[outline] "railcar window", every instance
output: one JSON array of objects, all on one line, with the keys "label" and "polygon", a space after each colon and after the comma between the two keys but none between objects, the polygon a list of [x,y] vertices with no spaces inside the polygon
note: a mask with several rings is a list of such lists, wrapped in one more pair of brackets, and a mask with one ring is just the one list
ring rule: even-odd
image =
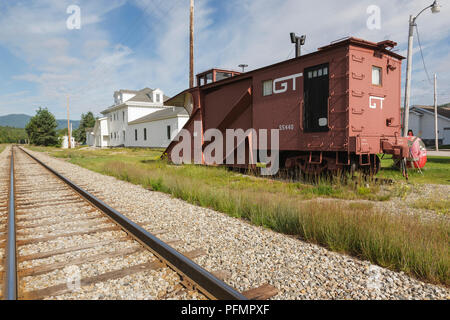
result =
[{"label": "railcar window", "polygon": [[263,82],[263,96],[269,96],[273,94],[273,80],[268,80]]},{"label": "railcar window", "polygon": [[221,72],[217,72],[216,75],[216,81],[219,81],[224,79],[229,78],[232,76],[231,73]]},{"label": "railcar window", "polygon": [[206,76],[206,83],[209,84],[213,82],[213,75],[212,73],[208,73]]},{"label": "railcar window", "polygon": [[381,86],[382,84],[382,68],[374,66],[372,68],[372,84],[374,85]]}]

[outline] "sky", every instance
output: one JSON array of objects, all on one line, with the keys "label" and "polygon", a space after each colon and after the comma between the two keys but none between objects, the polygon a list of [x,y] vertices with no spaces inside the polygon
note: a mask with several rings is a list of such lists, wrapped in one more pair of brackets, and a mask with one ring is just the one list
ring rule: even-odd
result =
[{"label": "sky", "polygon": [[[66,118],[66,104],[69,96],[71,120],[78,120],[82,114],[91,111],[96,115],[113,104],[113,92],[120,89],[138,90],[146,87],[159,88],[170,97],[186,89],[189,83],[189,0],[0,0],[0,115],[23,113],[33,115],[38,107],[46,107],[58,118]],[[352,36],[375,42],[389,39],[398,43],[397,53],[406,56],[409,14],[415,15],[434,0],[323,0],[195,0],[196,11],[195,18],[196,37],[195,42],[195,74],[213,67],[238,70],[238,64],[249,64],[247,71],[295,57],[289,35],[290,31],[308,36],[302,53],[311,53],[337,39]],[[433,15],[429,9],[421,14],[417,21],[424,60],[431,80],[436,72],[438,79],[438,100],[440,104],[450,102],[450,0],[441,0],[441,12]],[[411,104],[433,104],[433,87],[425,73],[416,33],[414,38],[412,92]],[[73,11],[67,11],[73,4],[80,9],[80,28],[68,28],[67,21],[72,22]],[[367,10],[375,5],[380,11],[377,28],[367,26],[374,12]],[[403,87],[406,67],[406,59],[403,65]]]}]

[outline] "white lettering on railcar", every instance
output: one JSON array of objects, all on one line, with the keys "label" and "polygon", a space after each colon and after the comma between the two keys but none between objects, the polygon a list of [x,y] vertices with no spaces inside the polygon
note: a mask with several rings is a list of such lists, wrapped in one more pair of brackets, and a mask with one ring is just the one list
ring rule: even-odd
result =
[{"label": "white lettering on railcar", "polygon": [[[299,73],[297,74],[296,74],[280,78],[274,80],[273,83],[273,92],[276,94],[278,94],[286,92],[288,89],[288,81],[292,79],[293,89],[293,91],[296,91],[296,79],[302,77],[303,75],[303,73]],[[278,83],[280,83],[281,89],[278,89],[276,88]]]},{"label": "white lettering on railcar", "polygon": [[294,130],[294,126],[293,124],[289,124],[287,125],[283,124],[279,126],[279,130],[282,131],[292,131]]},{"label": "white lettering on railcar", "polygon": [[384,98],[374,96],[370,96],[369,101],[369,107],[372,109],[376,109],[378,104],[380,105],[380,108],[382,111],[383,107],[383,101],[386,99]]}]

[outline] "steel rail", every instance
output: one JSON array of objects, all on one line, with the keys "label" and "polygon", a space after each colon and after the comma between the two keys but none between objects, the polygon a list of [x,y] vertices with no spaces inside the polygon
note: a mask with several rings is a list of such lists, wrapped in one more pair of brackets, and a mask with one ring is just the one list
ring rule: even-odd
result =
[{"label": "steel rail", "polygon": [[9,212],[8,217],[7,236],[6,261],[6,266],[5,279],[6,277],[4,300],[17,300],[17,272],[16,249],[15,205],[14,175],[14,147],[11,148],[10,173],[10,182],[9,197],[8,210]]},{"label": "steel rail", "polygon": [[64,177],[23,149],[19,148],[25,153],[72,188],[84,198],[105,213],[124,229],[128,233],[145,246],[167,265],[183,276],[209,298],[220,300],[248,300],[246,297],[180,253],[119,212],[91,194],[84,190],[68,179]]}]

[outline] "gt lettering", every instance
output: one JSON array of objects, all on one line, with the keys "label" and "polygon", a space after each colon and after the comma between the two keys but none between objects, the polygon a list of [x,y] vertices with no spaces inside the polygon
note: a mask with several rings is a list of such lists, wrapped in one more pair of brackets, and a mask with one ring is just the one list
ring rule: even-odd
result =
[{"label": "gt lettering", "polygon": [[[273,92],[276,94],[287,92],[288,88],[288,84],[289,80],[292,80],[292,85],[293,91],[296,91],[296,79],[302,77],[304,73],[300,73],[292,75],[276,79],[273,82]],[[280,85],[281,89],[277,89],[277,84],[280,83]]]}]

